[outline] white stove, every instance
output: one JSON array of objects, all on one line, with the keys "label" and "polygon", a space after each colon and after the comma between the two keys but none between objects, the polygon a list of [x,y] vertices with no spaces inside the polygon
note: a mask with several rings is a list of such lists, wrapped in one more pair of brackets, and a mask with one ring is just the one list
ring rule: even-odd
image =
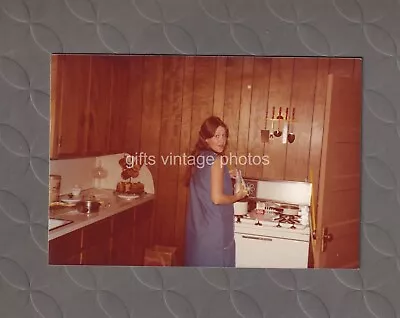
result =
[{"label": "white stove", "polygon": [[257,206],[247,214],[243,216],[235,216],[234,223],[236,247],[236,267],[257,268],[308,268],[308,253],[310,240],[309,209],[311,198],[311,184],[299,182],[282,182],[258,181],[256,198]]}]

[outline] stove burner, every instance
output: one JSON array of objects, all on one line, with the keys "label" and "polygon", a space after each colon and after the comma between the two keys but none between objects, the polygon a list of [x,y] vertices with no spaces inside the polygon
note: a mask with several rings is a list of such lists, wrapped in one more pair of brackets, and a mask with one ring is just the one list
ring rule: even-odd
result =
[{"label": "stove burner", "polygon": [[299,217],[300,216],[294,215],[277,214],[280,215],[276,218],[274,218],[274,221],[277,221],[278,223],[277,227],[281,227],[280,223],[283,223],[292,224],[291,229],[296,229],[296,228],[295,224],[300,224]]}]

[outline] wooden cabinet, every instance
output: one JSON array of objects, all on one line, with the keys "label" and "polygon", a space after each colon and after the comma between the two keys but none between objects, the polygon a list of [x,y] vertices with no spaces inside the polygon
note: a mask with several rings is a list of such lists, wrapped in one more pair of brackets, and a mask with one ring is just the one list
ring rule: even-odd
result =
[{"label": "wooden cabinet", "polygon": [[84,154],[86,147],[86,139],[88,124],[87,114],[90,79],[90,56],[60,56],[52,57],[51,92],[51,104],[50,113],[51,117],[50,126],[50,154],[51,158],[71,158],[78,157]]},{"label": "wooden cabinet", "polygon": [[110,93],[111,99],[110,126],[107,153],[111,154],[115,153],[128,152],[132,154],[139,153],[139,144],[140,140],[142,99],[141,84],[140,76],[142,71],[141,68],[142,63],[140,58],[133,59],[128,56],[123,56],[112,60],[111,92]]},{"label": "wooden cabinet", "polygon": [[99,156],[108,153],[108,148],[107,148],[110,132],[110,128],[111,98],[110,94],[112,65],[109,57],[105,56],[95,56],[91,58],[90,68],[89,87],[87,111],[86,121],[85,123],[86,133],[85,137],[86,141],[86,145],[85,149],[82,149],[82,155],[91,156]]},{"label": "wooden cabinet", "polygon": [[82,264],[89,265],[98,265],[102,264],[107,265],[110,261],[111,239],[111,230],[112,218],[108,218],[87,226],[82,229]]},{"label": "wooden cabinet", "polygon": [[137,212],[135,214],[135,230],[133,236],[134,236],[133,240],[135,243],[133,247],[133,265],[138,266],[143,264],[144,258],[145,249],[151,247],[151,223],[153,207],[153,201],[150,201],[142,205],[137,208]]},{"label": "wooden cabinet", "polygon": [[140,242],[135,242],[134,237],[134,233],[137,228],[135,221],[136,214],[134,209],[130,209],[116,215],[113,219],[112,249],[111,250],[110,265],[133,265],[133,251],[137,245],[135,244],[140,244]]},{"label": "wooden cabinet", "polygon": [[113,219],[113,228],[111,258],[110,265],[119,265],[142,266],[143,264],[145,249],[151,246],[151,242],[150,231],[152,211],[153,211],[153,202],[149,201],[137,207],[125,211],[116,215]]},{"label": "wooden cabinet", "polygon": [[49,264],[58,265],[105,265],[128,266],[143,266],[145,248],[149,248],[151,243],[150,230],[153,207],[153,201],[149,201],[134,208],[128,209],[113,216],[94,223],[50,241],[49,244]]},{"label": "wooden cabinet", "polygon": [[131,83],[131,69],[137,61],[131,61],[126,57],[118,58],[102,55],[54,55],[52,59],[51,73],[50,146],[50,159],[66,159],[99,156],[124,152],[139,152],[139,143],[140,135],[136,133],[138,129],[132,129],[131,120],[140,124],[139,114],[141,109],[140,98],[139,94],[132,94]]},{"label": "wooden cabinet", "polygon": [[52,240],[49,243],[49,264],[54,265],[72,265],[81,264],[81,256],[82,234],[82,230],[77,230],[68,234]]}]

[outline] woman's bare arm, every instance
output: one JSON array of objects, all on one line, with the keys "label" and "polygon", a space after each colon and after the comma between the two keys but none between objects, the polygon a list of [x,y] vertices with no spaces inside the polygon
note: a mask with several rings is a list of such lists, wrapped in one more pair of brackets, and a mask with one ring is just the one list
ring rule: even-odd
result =
[{"label": "woman's bare arm", "polygon": [[245,197],[246,193],[242,191],[233,195],[228,195],[224,194],[223,189],[223,167],[220,156],[217,156],[211,167],[211,199],[214,204],[231,204]]}]

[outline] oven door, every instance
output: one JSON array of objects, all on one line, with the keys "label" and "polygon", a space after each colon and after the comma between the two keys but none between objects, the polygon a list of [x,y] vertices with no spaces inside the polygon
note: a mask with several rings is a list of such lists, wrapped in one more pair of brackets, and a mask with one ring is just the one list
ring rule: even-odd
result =
[{"label": "oven door", "polygon": [[308,257],[309,243],[307,242],[290,239],[241,233],[235,233],[236,253],[236,267],[249,268],[308,268]]}]

